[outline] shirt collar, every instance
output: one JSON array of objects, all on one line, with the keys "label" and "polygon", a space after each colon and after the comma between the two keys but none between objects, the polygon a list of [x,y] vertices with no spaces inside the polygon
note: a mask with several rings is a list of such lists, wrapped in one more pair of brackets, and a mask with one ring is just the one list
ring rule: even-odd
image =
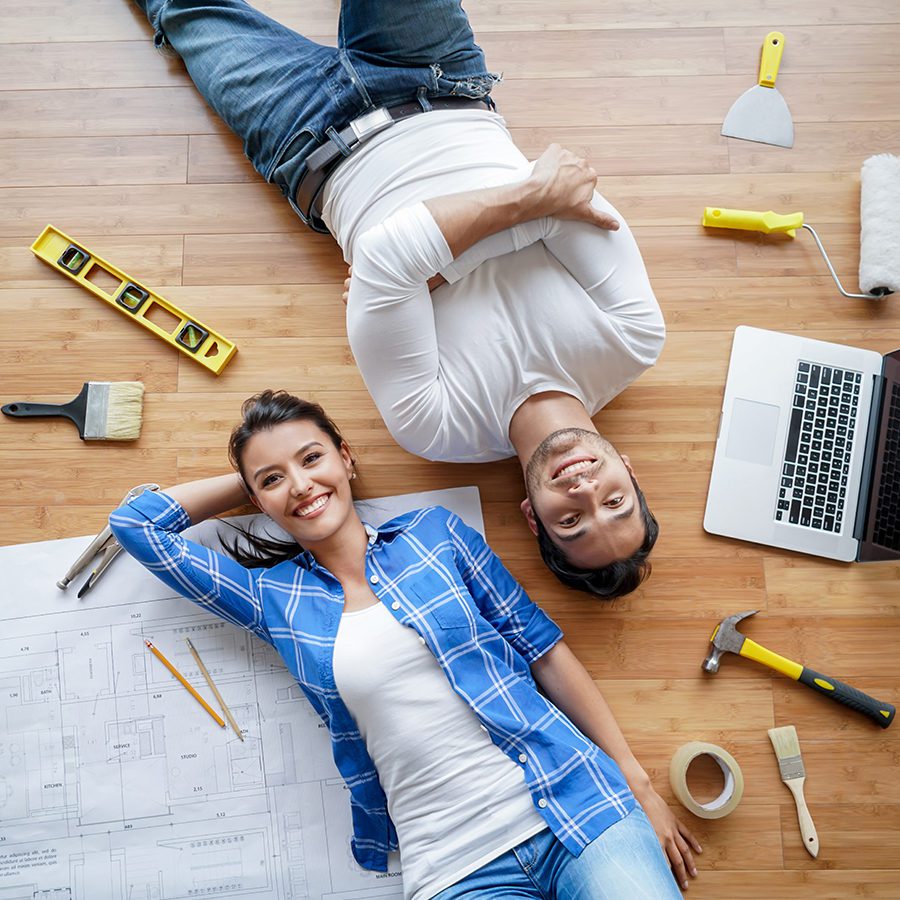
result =
[{"label": "shirt collar", "polygon": [[[403,529],[403,524],[390,522],[377,528],[366,522],[362,522],[368,537],[368,547],[372,548],[381,540],[390,540]],[[317,571],[321,568],[309,550],[302,550],[294,559],[295,564],[311,571]]]},{"label": "shirt collar", "polygon": [[366,530],[370,537],[370,544],[379,537],[383,539],[388,539],[404,530],[407,525],[403,522],[392,520],[376,528],[367,523],[363,523]]}]

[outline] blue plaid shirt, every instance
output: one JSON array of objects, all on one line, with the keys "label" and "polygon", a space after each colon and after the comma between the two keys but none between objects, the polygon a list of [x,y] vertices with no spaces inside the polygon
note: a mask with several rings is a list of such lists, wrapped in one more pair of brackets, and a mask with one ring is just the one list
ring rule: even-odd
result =
[{"label": "blue plaid shirt", "polygon": [[[412,628],[423,638],[453,687],[488,731],[495,745],[522,769],[536,809],[563,844],[576,856],[608,827],[626,816],[636,804],[618,767],[537,690],[529,668],[563,636],[559,628],[525,593],[478,533],[444,508],[436,507],[401,515],[374,531],[367,550],[365,571],[374,592],[401,624]],[[109,525],[124,548],[174,590],[273,645],[330,731],[334,760],[349,789],[354,833],[351,848],[358,863],[369,870],[387,871],[387,853],[397,848],[397,838],[378,775],[355,722],[336,689],[333,670],[333,649],[343,609],[343,593],[339,582],[307,552],[269,569],[244,567],[228,557],[179,536],[191,523],[182,506],[165,494],[147,492],[112,514]]]}]

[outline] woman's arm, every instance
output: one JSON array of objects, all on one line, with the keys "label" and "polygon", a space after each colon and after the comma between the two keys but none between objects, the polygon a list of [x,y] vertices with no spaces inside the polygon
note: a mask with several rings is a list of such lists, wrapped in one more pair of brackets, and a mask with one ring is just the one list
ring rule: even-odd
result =
[{"label": "woman's arm", "polygon": [[699,844],[688,828],[679,821],[651,785],[649,777],[632,752],[608,705],[589,674],[564,642],[560,641],[548,652],[531,665],[532,673],[549,699],[573,722],[578,729],[600,747],[616,762],[654,826],[658,837],[670,861],[675,875],[682,887],[687,888],[687,872],[696,877],[697,872],[691,851],[702,852]]},{"label": "woman's arm", "polygon": [[236,473],[229,474],[188,482],[165,489],[164,493],[178,502],[187,514],[193,525],[207,519],[244,505],[250,502],[242,478]]},{"label": "woman's arm", "polygon": [[235,474],[178,485],[164,492],[146,492],[110,515],[110,526],[116,538],[126,551],[173,590],[240,627],[247,628],[269,643],[271,639],[264,621],[262,603],[257,588],[257,579],[261,570],[249,570],[229,557],[183,537],[180,532],[210,516],[232,509],[246,501],[246,492]]},{"label": "woman's arm", "polygon": [[472,528],[456,515],[443,510],[441,514],[447,515],[446,524],[458,571],[480,613],[509,645],[530,665],[547,651],[562,638],[562,631],[544,611],[532,601],[478,531]]}]

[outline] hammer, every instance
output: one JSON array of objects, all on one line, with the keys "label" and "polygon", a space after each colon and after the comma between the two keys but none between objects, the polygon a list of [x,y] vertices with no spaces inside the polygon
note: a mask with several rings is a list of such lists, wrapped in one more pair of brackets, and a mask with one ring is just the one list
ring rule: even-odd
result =
[{"label": "hammer", "polygon": [[740,633],[736,628],[737,622],[756,614],[760,610],[751,610],[732,615],[722,620],[716,627],[711,636],[711,650],[702,664],[703,671],[713,674],[717,673],[722,653],[731,652],[763,664],[867,716],[883,728],[887,728],[893,720],[896,710],[891,704],[878,700],[852,687],[768,650]]}]

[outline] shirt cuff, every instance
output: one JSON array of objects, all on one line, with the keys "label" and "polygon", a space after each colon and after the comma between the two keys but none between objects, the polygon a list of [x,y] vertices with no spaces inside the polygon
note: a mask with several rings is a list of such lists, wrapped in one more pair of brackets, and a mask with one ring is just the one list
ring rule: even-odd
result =
[{"label": "shirt cuff", "polygon": [[401,211],[396,217],[398,222],[407,219],[405,226],[410,232],[417,231],[421,248],[421,254],[428,271],[435,273],[439,272],[443,267],[452,263],[453,257],[444,235],[430,211],[424,202],[419,202]]},{"label": "shirt cuff", "polygon": [[562,631],[556,623],[539,607],[535,605],[531,617],[520,634],[516,638],[513,644],[529,665],[535,662],[556,645],[564,636]]},{"label": "shirt cuff", "polygon": [[138,514],[148,521],[159,527],[168,531],[177,533],[191,527],[192,523],[187,513],[178,501],[161,491],[145,491],[127,505],[126,509]]}]

